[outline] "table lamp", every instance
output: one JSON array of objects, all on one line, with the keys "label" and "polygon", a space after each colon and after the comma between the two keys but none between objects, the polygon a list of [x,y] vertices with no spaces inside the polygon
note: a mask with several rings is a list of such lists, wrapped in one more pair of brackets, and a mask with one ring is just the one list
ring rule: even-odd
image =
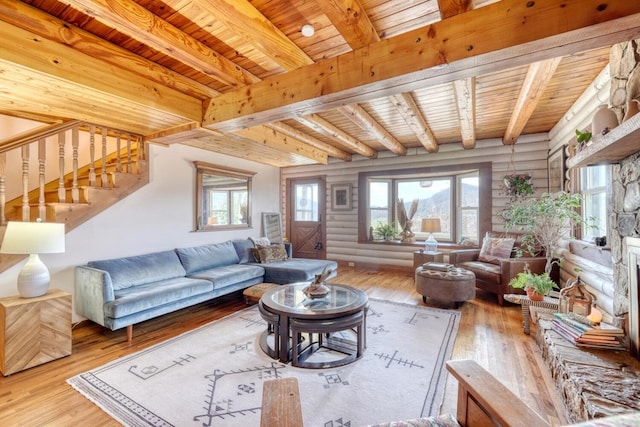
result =
[{"label": "table lamp", "polygon": [[440,218],[423,218],[421,224],[421,231],[430,233],[429,238],[425,242],[425,252],[429,253],[433,253],[437,252],[437,246],[438,242],[436,240],[433,236],[434,232],[441,232]]},{"label": "table lamp", "polygon": [[9,221],[6,228],[0,252],[6,254],[29,254],[29,259],[19,273],[17,286],[20,296],[27,298],[37,297],[46,294],[50,280],[50,275],[48,269],[40,259],[38,254],[45,253],[61,253],[65,251],[65,223],[27,222],[13,222]]}]

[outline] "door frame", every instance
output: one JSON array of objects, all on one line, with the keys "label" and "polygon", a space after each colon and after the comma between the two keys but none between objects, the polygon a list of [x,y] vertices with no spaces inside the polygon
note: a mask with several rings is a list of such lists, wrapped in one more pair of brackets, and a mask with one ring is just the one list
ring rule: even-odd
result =
[{"label": "door frame", "polygon": [[[286,179],[286,193],[285,197],[286,217],[286,223],[285,227],[287,236],[293,236],[292,229],[293,216],[292,195],[292,188],[294,184],[305,182],[318,182],[319,186],[318,191],[318,211],[320,226],[320,232],[321,236],[320,241],[322,245],[322,250],[319,252],[322,259],[326,259],[326,250],[327,246],[326,235],[326,220],[327,200],[326,179],[326,175],[315,175],[317,176],[298,177]],[[294,257],[295,255],[293,252],[296,249],[292,245],[292,253]]]}]

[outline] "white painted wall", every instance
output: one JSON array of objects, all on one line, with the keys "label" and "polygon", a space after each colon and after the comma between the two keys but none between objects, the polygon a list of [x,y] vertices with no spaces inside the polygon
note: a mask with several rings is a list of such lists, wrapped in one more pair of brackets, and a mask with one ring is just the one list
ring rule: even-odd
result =
[{"label": "white painted wall", "polygon": [[[256,237],[261,234],[261,213],[265,211],[278,211],[280,203],[278,189],[280,172],[278,168],[181,145],[166,147],[152,145],[149,149],[150,183],[66,235],[66,252],[62,254],[44,254],[40,257],[48,267],[52,277],[50,286],[73,293],[74,283],[74,267],[92,260],[134,255],[180,247],[186,247],[238,238]],[[194,224],[195,170],[193,160],[202,161],[257,172],[253,180],[252,203],[252,213],[253,228],[241,231],[193,232]],[[0,297],[17,294],[16,285],[17,276],[23,262],[0,274]]]}]

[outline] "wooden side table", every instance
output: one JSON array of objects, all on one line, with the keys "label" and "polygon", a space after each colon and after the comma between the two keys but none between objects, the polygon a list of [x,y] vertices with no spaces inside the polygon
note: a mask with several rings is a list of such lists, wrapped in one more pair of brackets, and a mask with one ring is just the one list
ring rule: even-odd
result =
[{"label": "wooden side table", "polygon": [[426,252],[423,250],[414,251],[413,258],[413,265],[414,271],[418,267],[427,262],[444,262],[444,252]]},{"label": "wooden side table", "polygon": [[43,296],[32,298],[25,298],[14,296],[0,299],[0,371],[5,376],[72,354],[71,296],[68,292],[53,289]]},{"label": "wooden side table", "polygon": [[549,296],[545,296],[542,301],[531,301],[527,295],[515,294],[504,294],[504,300],[521,305],[523,318],[523,332],[528,335],[530,334],[530,326],[531,320],[530,307],[536,307],[552,311],[558,311],[559,305],[559,299]]}]

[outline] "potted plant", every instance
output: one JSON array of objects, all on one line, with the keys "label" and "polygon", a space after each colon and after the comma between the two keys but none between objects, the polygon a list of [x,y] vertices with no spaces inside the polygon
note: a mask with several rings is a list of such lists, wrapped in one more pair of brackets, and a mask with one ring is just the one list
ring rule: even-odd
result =
[{"label": "potted plant", "polygon": [[530,174],[510,174],[504,176],[503,181],[506,190],[506,194],[512,197],[520,197],[532,195],[534,193],[534,189]]},{"label": "potted plant", "polygon": [[553,288],[558,288],[557,284],[553,281],[547,273],[537,274],[531,273],[527,264],[525,267],[525,271],[518,274],[510,280],[509,285],[514,288],[521,289],[525,289],[529,298],[533,301],[541,301],[545,295],[547,295]]},{"label": "potted plant", "polygon": [[392,224],[386,223],[379,223],[374,229],[374,236],[385,241],[389,241],[395,238],[397,234],[397,228],[395,222],[391,223]]},{"label": "potted plant", "polygon": [[585,220],[578,211],[581,205],[582,198],[581,194],[571,194],[563,192],[553,194],[545,193],[538,199],[529,199],[517,204],[513,204],[507,209],[506,229],[517,229],[531,234],[523,238],[523,247],[530,253],[536,253],[535,247],[543,249],[546,257],[545,274],[550,275],[554,263],[558,263],[560,259],[558,251],[560,239],[569,235],[571,228],[584,225],[592,228],[593,220],[589,219]]}]

